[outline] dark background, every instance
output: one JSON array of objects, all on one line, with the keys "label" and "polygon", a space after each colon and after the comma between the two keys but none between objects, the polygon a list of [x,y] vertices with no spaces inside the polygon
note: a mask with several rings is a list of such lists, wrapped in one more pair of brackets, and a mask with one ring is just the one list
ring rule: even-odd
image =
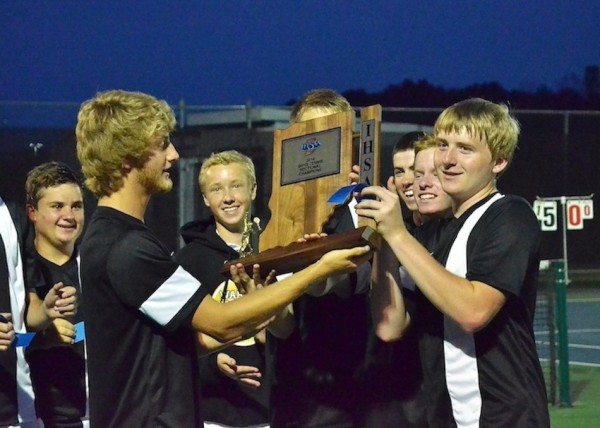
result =
[{"label": "dark background", "polygon": [[[521,195],[531,203],[538,197],[583,196],[598,192],[600,182],[597,165],[600,155],[600,112],[576,111],[567,112],[549,111],[516,111],[516,116],[523,128],[514,162],[499,181],[499,191]],[[250,156],[255,161],[259,186],[254,209],[259,216],[268,218],[268,202],[271,186],[273,132],[269,130],[234,125],[215,127],[189,127],[177,130],[171,137],[182,158],[201,160],[217,150],[236,149]],[[24,203],[24,182],[27,171],[36,165],[48,160],[60,160],[79,170],[75,152],[74,129],[20,129],[0,128],[0,145],[9,140],[22,148],[3,154],[0,173],[0,195]],[[175,184],[173,192],[152,198],[146,217],[147,222],[171,249],[178,248],[178,194],[179,178],[174,167],[172,173]],[[585,221],[583,230],[568,231],[568,256],[570,269],[600,269],[600,252],[597,244],[600,239],[600,223],[597,212],[595,219]],[[383,121],[408,123],[431,126],[439,113],[437,109],[419,110],[384,108]],[[560,222],[557,232],[544,232],[543,259],[554,259],[564,257]],[[401,134],[382,135],[382,183],[392,172],[390,158],[392,147]],[[197,172],[193,172],[193,192],[195,204],[194,218],[206,214],[197,185]],[[86,215],[90,216],[95,206],[95,198],[86,195]],[[44,145],[36,154],[29,146],[30,141],[45,141]],[[568,135],[565,126],[568,122]]]}]

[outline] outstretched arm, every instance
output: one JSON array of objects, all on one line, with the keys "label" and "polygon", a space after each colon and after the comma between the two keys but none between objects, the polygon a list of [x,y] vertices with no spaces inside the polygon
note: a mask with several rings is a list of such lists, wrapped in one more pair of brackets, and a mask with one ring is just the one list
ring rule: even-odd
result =
[{"label": "outstretched arm", "polygon": [[[236,342],[256,335],[271,324],[274,320],[275,317],[271,317],[258,326],[254,329],[248,331],[247,335],[234,338],[228,341],[220,341],[206,333],[201,332],[197,332],[196,335],[198,354],[201,356],[206,356],[218,351],[222,350],[230,346]],[[229,305],[233,302],[221,303],[216,302],[217,304],[224,305]],[[203,300],[212,299],[207,297]]]},{"label": "outstretched arm", "polygon": [[[239,272],[237,267],[233,266],[231,269],[232,279],[241,294],[250,294],[257,290],[270,285],[275,279],[276,272],[272,270],[263,281],[260,272],[260,265],[253,265],[253,275],[251,279],[248,275],[242,275],[243,270]],[[273,317],[269,319],[257,327],[255,336],[260,335],[264,336],[264,328],[268,328],[276,337],[285,338],[292,332],[295,327],[295,322],[290,304],[280,311]],[[221,342],[204,333],[197,333],[197,342],[200,356],[205,356],[230,346],[235,341]],[[231,303],[231,301],[222,304],[226,305]]]},{"label": "outstretched arm", "polygon": [[[325,254],[320,260],[315,263],[274,285],[258,289],[242,298],[225,304],[221,304],[209,298],[205,298],[198,307],[192,319],[192,325],[194,329],[210,336],[223,343],[235,341],[253,334],[260,330],[261,326],[303,293],[312,284],[326,277],[336,273],[346,273],[355,270],[358,265],[367,261],[371,254],[368,246],[342,250],[335,250]],[[240,263],[236,268],[242,277],[248,277]]]}]

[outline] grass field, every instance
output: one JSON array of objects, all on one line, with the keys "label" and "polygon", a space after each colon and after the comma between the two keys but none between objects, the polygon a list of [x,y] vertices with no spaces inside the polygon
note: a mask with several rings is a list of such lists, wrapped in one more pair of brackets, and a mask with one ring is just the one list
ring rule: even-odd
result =
[{"label": "grass field", "polygon": [[556,406],[550,407],[551,428],[588,428],[600,426],[600,368],[596,367],[576,366],[570,366],[570,383],[571,407],[564,407]]},{"label": "grass field", "polygon": [[[551,428],[585,428],[600,427],[600,367],[592,367],[576,365],[570,365],[570,389],[571,407],[550,406]],[[600,285],[600,270],[575,271],[570,274],[574,287],[569,290],[569,294],[580,294],[584,296],[591,294],[595,297],[599,295]],[[559,401],[557,392],[557,400]]]}]

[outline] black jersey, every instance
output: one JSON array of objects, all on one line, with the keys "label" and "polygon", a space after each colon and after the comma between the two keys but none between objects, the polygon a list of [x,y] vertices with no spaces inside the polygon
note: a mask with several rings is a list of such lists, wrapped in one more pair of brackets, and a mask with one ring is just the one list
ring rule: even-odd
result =
[{"label": "black jersey", "polygon": [[[369,264],[363,264],[357,272],[350,275],[352,293],[344,298],[332,293],[319,297],[304,294],[292,304],[298,328],[285,340],[270,337],[268,343],[274,366],[274,380],[271,397],[271,426],[276,428],[283,427],[351,427],[360,426],[364,393],[361,378],[367,345],[369,314],[368,294]],[[355,227],[349,209],[345,205],[336,210],[325,230],[329,234],[347,231]]]},{"label": "black jersey", "polygon": [[[33,234],[24,211],[10,201],[5,201],[0,198],[0,312],[12,313],[12,321],[15,332],[23,334],[26,330],[24,321],[25,315],[27,285],[25,272],[31,263],[33,242]],[[23,426],[38,426],[34,403],[34,395],[30,375],[29,367],[24,356],[23,348],[11,347],[5,351],[0,353],[0,426],[22,425]]]},{"label": "black jersey", "polygon": [[[257,367],[262,372],[261,387],[251,388],[231,379],[219,371],[216,362],[216,354],[199,358],[199,373],[202,392],[202,415],[205,421],[235,427],[265,425],[268,421],[270,379],[270,369],[265,366],[265,345],[254,338],[249,338],[233,344],[223,351],[235,359],[237,364]],[[181,235],[187,245],[175,254],[175,259],[204,285],[216,301],[229,301],[241,297],[232,280],[227,280],[220,272],[225,261],[237,259],[240,255],[234,248],[223,241],[216,231],[214,216],[205,220],[188,223],[181,230]]]},{"label": "black jersey", "polygon": [[200,396],[197,379],[195,336],[188,326],[196,309],[206,294],[206,290],[194,277],[173,261],[167,250],[142,222],[124,213],[108,207],[98,207],[91,220],[81,246],[81,282],[84,308],[86,316],[86,333],[90,395],[90,422],[94,427],[197,427],[203,425],[199,414]]},{"label": "black jersey", "polygon": [[[473,362],[475,369],[473,375],[463,376],[461,389],[475,391],[479,398],[478,426],[485,427],[507,426],[514,427],[549,426],[545,386],[536,350],[533,332],[533,320],[539,262],[540,230],[532,209],[524,199],[513,196],[505,196],[494,202],[481,216],[472,229],[466,241],[466,278],[472,281],[480,281],[501,291],[506,297],[505,304],[487,326],[472,335],[473,353],[464,356],[463,367]],[[438,427],[455,426],[454,416],[460,407],[450,399],[447,382],[458,373],[449,372],[457,361],[445,363],[449,353],[448,321],[422,294],[418,294],[417,309],[413,323],[420,333],[420,344],[428,405],[429,425]],[[476,210],[489,200],[491,196],[474,205],[458,219],[442,223],[444,230],[435,246],[434,257],[444,265],[459,233]]]},{"label": "black jersey", "polygon": [[[428,398],[424,395],[423,384],[423,379],[418,341],[418,331],[412,324],[399,340],[387,343],[379,339],[376,335],[373,326],[370,330],[369,345],[363,377],[364,400],[362,404],[364,417],[360,425],[364,428],[375,428],[393,426],[419,428],[427,426],[426,421],[426,403]],[[415,284],[402,267],[400,271],[402,279],[402,294],[407,311],[414,317],[415,295]],[[404,220],[408,231],[412,234],[419,234],[429,236],[438,230],[437,225],[438,220],[432,220],[419,226],[415,226],[413,213],[409,211]]]},{"label": "black jersey", "polygon": [[[36,408],[45,426],[71,428],[83,426],[83,421],[87,421],[87,397],[85,351],[85,341],[80,341],[69,346],[61,345],[47,348],[47,334],[40,333],[36,335],[26,353],[31,371],[31,375],[36,396]],[[66,285],[73,286],[77,289],[79,302],[81,298],[78,273],[77,251],[67,263],[58,265],[42,257],[36,251],[36,260],[35,273],[30,277],[34,282],[29,283],[34,288],[42,301],[52,286],[60,281]],[[84,318],[83,310],[80,305],[76,315],[68,320],[74,324],[81,322]]]}]

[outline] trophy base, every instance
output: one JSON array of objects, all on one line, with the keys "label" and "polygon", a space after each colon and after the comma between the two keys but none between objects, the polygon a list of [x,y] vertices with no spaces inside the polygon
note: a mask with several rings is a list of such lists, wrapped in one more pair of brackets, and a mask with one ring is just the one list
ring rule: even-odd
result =
[{"label": "trophy base", "polygon": [[226,262],[221,270],[222,275],[230,278],[230,266],[241,263],[248,274],[252,277],[253,265],[259,263],[261,275],[264,279],[271,270],[276,270],[276,275],[298,271],[316,262],[323,255],[331,250],[344,249],[367,245],[374,249],[379,249],[381,237],[372,227],[364,226],[353,230],[320,238],[312,241],[292,243],[284,247],[280,246],[264,251],[258,254],[249,256]]}]

